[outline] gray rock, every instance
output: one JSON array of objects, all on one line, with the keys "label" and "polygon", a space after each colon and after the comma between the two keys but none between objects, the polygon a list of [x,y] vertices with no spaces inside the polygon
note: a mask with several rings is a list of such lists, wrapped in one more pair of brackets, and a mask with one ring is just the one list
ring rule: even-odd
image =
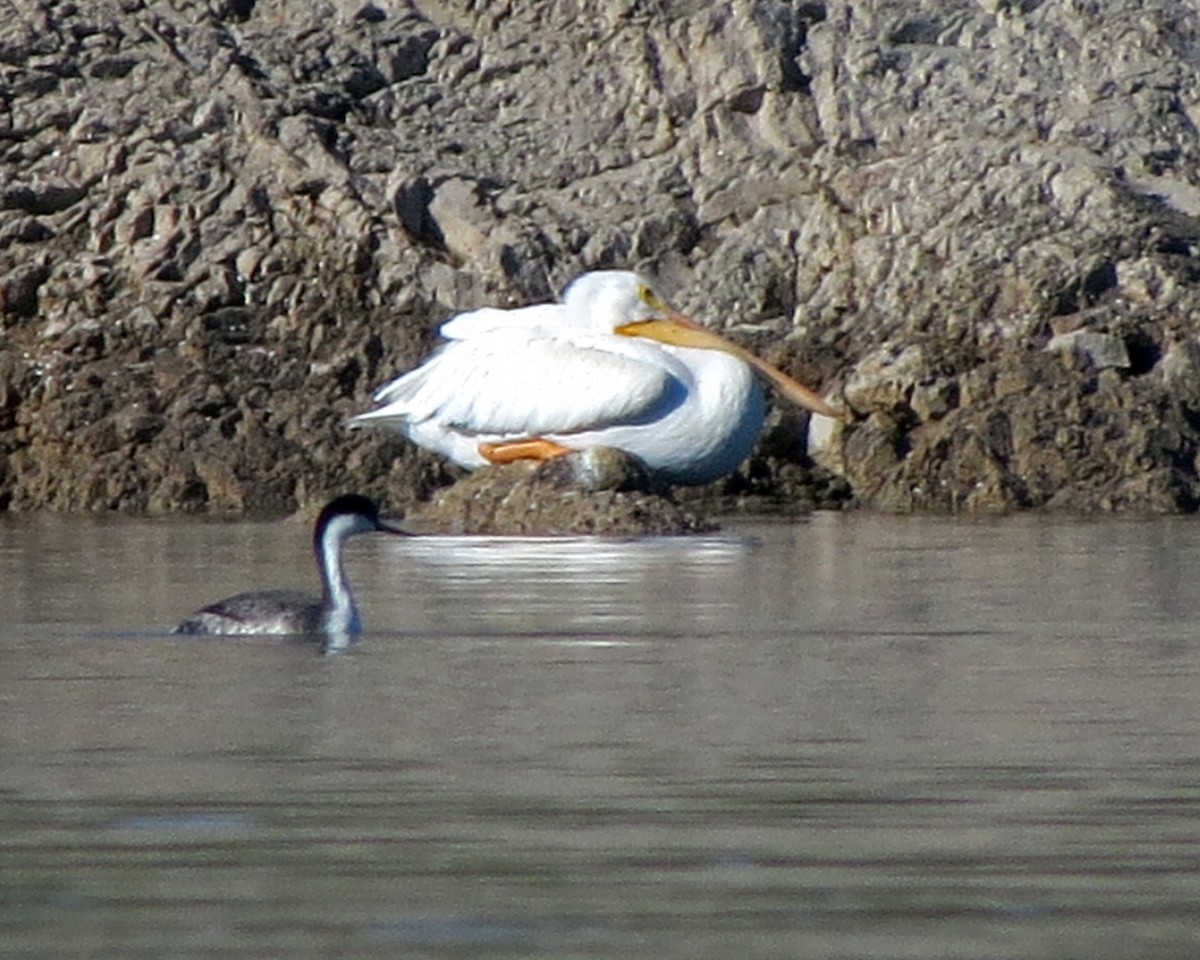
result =
[{"label": "gray rock", "polygon": [[1129,354],[1124,340],[1119,337],[1095,331],[1077,330],[1053,336],[1045,347],[1047,351],[1071,354],[1084,358],[1097,369],[1115,368],[1121,370],[1127,370],[1131,365]]}]

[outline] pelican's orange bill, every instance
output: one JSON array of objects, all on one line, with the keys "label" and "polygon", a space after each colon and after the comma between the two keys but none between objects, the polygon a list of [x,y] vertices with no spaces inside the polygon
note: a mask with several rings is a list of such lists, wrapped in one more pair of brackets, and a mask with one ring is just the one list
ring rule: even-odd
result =
[{"label": "pelican's orange bill", "polygon": [[832,406],[819,395],[775,367],[722,336],[697,324],[678,313],[672,313],[665,317],[630,323],[617,327],[615,332],[622,335],[641,337],[676,346],[719,350],[739,358],[761,374],[788,400],[817,414],[836,419],[847,419],[847,413]]}]

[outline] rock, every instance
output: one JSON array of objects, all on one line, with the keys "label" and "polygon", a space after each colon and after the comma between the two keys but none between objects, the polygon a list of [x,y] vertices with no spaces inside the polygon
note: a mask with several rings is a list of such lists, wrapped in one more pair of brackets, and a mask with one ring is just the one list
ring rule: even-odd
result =
[{"label": "rock", "polygon": [[450,252],[465,262],[477,262],[488,256],[488,235],[494,226],[494,218],[486,212],[478,192],[478,185],[461,178],[452,178],[437,188],[428,204],[427,213],[438,236]]},{"label": "rock", "polygon": [[670,535],[711,531],[715,524],[678,505],[667,492],[653,487],[643,466],[615,450],[594,450],[566,455],[542,462],[522,461],[480,469],[434,496],[431,501],[413,506],[406,518],[408,528],[421,533],[509,535]]},{"label": "rock", "polygon": [[[6,91],[0,134],[0,369],[8,386],[0,419],[0,503],[11,509],[289,510],[351,488],[385,500],[394,512],[427,501],[459,472],[383,434],[348,435],[343,426],[376,387],[433,348],[435,326],[458,310],[548,299],[581,270],[618,266],[650,271],[679,306],[853,407],[854,423],[822,426],[780,409],[754,458],[699,497],[792,510],[846,502],[897,510],[1195,510],[1200,504],[1200,367],[1192,318],[1200,314],[1199,11],[1169,0],[1114,0],[1107,4],[740,0],[554,4],[204,2],[59,4],[0,24]],[[627,491],[596,491],[617,512]]]},{"label": "rock", "polygon": [[546,461],[535,473],[537,480],[592,493],[608,491],[654,493],[669,497],[669,487],[654,480],[647,468],[638,458],[617,449],[605,447],[592,447]]},{"label": "rock", "polygon": [[43,263],[30,263],[15,267],[0,277],[0,313],[16,317],[32,317],[38,313],[38,291],[49,277],[50,271]]},{"label": "rock", "polygon": [[1114,368],[1124,370],[1131,366],[1129,354],[1124,341],[1120,337],[1093,331],[1078,330],[1056,335],[1046,344],[1046,351],[1073,354],[1084,358],[1098,369]]},{"label": "rock", "polygon": [[909,407],[918,384],[928,367],[921,347],[918,343],[901,347],[886,345],[860,359],[849,376],[843,390],[846,401],[852,408],[862,410],[884,410]]},{"label": "rock", "polygon": [[39,215],[58,213],[71,207],[82,199],[88,193],[85,187],[59,183],[39,183],[37,184],[15,184],[0,190],[0,210],[10,211],[14,210]]}]

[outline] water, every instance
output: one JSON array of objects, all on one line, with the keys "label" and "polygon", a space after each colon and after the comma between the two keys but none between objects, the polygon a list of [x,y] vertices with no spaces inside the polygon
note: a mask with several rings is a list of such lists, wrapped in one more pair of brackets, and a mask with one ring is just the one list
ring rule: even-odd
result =
[{"label": "water", "polygon": [[248,587],[311,584],[306,530],[297,525],[158,520],[11,518],[0,528],[0,924],[4,958],[80,957],[493,958],[1135,958],[1200,956],[1200,589],[1200,526],[1184,520],[1086,522],[1031,517],[979,522],[821,515],[806,523],[738,525],[713,538],[630,542],[359,538],[348,553],[369,635],[350,654],[325,656],[300,643],[167,638],[163,631],[199,604]]}]

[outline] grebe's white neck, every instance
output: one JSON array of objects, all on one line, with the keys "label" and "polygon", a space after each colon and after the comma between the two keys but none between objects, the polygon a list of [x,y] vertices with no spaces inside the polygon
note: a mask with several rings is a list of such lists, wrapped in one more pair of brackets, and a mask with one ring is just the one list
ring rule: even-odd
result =
[{"label": "grebe's white neck", "polygon": [[343,647],[361,633],[361,619],[344,570],[342,551],[344,541],[352,535],[377,529],[377,519],[356,513],[343,513],[332,516],[317,529],[315,546],[323,590],[322,628],[331,643],[340,640]]}]

